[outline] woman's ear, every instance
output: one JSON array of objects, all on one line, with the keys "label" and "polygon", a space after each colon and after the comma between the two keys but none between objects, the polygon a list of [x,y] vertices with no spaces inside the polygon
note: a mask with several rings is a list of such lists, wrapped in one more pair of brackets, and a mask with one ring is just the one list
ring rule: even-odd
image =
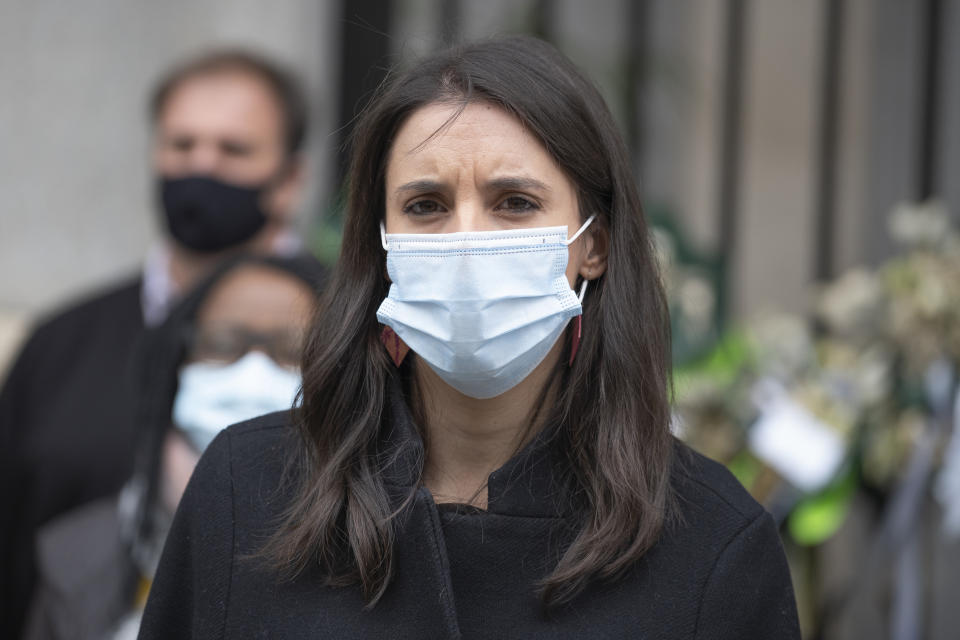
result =
[{"label": "woman's ear", "polygon": [[579,275],[586,280],[593,280],[600,277],[606,270],[609,247],[609,233],[607,227],[598,219],[584,233],[586,256],[580,264]]}]

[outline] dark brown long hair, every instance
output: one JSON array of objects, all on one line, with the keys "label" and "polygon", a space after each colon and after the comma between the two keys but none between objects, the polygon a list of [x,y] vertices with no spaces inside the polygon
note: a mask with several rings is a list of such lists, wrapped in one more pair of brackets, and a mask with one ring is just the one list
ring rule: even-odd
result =
[{"label": "dark brown long hair", "polygon": [[582,218],[594,213],[610,242],[606,274],[594,281],[584,302],[584,332],[579,352],[571,368],[564,359],[552,378],[558,385],[556,406],[545,409],[551,423],[559,425],[556,441],[565,468],[558,471],[571,480],[575,536],[540,589],[546,605],[568,602],[591,580],[616,578],[656,542],[668,511],[672,439],[669,432],[669,326],[666,305],[627,152],[602,97],[565,57],[548,44],[525,36],[479,42],[431,56],[386,82],[367,108],[353,131],[348,207],[341,255],[320,307],[304,357],[299,484],[285,518],[266,550],[270,558],[296,573],[318,559],[331,585],[360,584],[371,607],[383,593],[391,578],[394,538],[394,514],[377,459],[376,445],[386,416],[387,387],[393,366],[378,338],[380,329],[374,313],[389,291],[378,227],[385,211],[386,159],[399,128],[414,111],[430,103],[488,101],[511,113],[535,135],[576,186]]}]

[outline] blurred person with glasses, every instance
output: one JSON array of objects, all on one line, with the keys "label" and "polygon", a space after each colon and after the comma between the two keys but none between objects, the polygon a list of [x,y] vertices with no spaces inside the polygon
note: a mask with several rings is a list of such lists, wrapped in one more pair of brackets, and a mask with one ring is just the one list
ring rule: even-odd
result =
[{"label": "blurred person with glasses", "polygon": [[119,494],[87,503],[55,519],[40,530],[37,544],[38,586],[23,637],[32,640],[66,638],[135,638],[141,612],[174,511],[202,452],[222,427],[267,413],[290,410],[300,387],[300,358],[306,330],[315,302],[322,272],[314,261],[307,259],[241,257],[220,267],[178,306],[162,326],[150,332],[138,356],[138,419],[141,424],[134,474]]}]

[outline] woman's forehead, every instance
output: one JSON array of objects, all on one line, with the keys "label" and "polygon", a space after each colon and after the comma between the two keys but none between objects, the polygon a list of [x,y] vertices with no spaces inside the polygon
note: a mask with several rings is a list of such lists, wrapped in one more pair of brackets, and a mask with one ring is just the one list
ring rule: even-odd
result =
[{"label": "woman's forehead", "polygon": [[409,179],[455,171],[538,174],[546,178],[561,178],[562,174],[555,161],[538,139],[530,132],[516,116],[489,102],[480,101],[467,104],[432,103],[418,109],[402,125],[395,138],[388,157],[387,172],[388,190]]},{"label": "woman's forehead", "polygon": [[243,265],[234,269],[214,285],[197,316],[197,326],[226,324],[256,328],[300,327],[308,321],[314,297],[313,293],[307,285],[294,276],[281,270],[261,265]]}]

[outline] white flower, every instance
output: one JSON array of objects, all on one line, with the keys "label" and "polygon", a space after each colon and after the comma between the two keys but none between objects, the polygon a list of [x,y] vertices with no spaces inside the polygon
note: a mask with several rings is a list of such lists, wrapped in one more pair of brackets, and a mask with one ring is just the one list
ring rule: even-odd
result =
[{"label": "white flower", "polygon": [[823,289],[818,304],[818,313],[831,331],[846,336],[857,336],[867,338],[875,327],[883,300],[883,291],[882,284],[875,274],[863,268],[857,268],[849,271],[840,278]]},{"label": "white flower", "polygon": [[950,224],[948,212],[944,204],[937,200],[929,200],[922,203],[901,203],[896,206],[888,219],[888,232],[894,241],[909,248],[935,246],[942,243],[949,236]]}]

